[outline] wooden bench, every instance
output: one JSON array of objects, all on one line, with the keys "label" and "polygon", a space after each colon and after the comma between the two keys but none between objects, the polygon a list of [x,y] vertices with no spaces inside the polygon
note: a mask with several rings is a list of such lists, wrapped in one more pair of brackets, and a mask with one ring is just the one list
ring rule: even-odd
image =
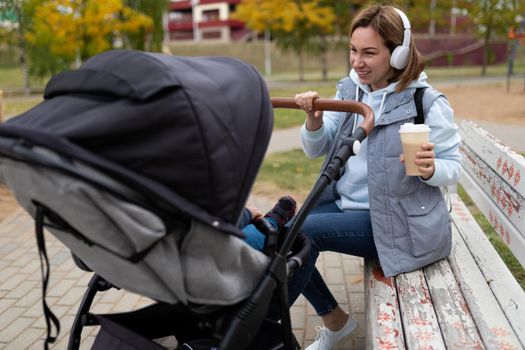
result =
[{"label": "wooden bench", "polygon": [[[385,278],[375,262],[365,261],[365,290],[367,325],[366,344],[368,349],[525,349],[525,293],[505,265],[457,193],[450,193],[453,241],[452,252],[449,257],[417,271],[402,274],[392,278]],[[525,178],[525,159],[472,122],[463,122],[460,128],[462,139],[461,151],[463,156],[461,184],[523,266],[525,263]]]}]

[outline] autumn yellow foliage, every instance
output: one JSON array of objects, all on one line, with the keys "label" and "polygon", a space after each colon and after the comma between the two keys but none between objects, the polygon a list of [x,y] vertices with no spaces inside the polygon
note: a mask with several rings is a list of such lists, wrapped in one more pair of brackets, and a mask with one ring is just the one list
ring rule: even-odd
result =
[{"label": "autumn yellow foliage", "polygon": [[244,0],[238,6],[234,15],[237,18],[246,22],[249,27],[255,31],[262,32],[267,29],[274,31],[292,32],[300,26],[301,30],[308,29],[314,29],[327,34],[333,32],[336,18],[332,8],[322,5],[320,0],[301,1],[289,0],[282,0],[278,1],[270,0]]},{"label": "autumn yellow foliage", "polygon": [[153,24],[151,19],[143,14],[125,6],[122,0],[29,0],[34,2],[34,14],[31,27],[26,34],[26,39],[30,44],[47,47],[53,55],[61,57],[68,62],[79,56],[85,58],[107,50],[113,48],[113,39],[122,38],[128,33],[145,32],[151,31]]}]

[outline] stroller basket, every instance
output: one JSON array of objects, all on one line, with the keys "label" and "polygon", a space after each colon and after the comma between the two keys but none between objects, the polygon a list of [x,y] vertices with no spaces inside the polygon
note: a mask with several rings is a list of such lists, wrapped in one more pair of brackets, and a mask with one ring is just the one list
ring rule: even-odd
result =
[{"label": "stroller basket", "polygon": [[[187,58],[122,50],[115,50],[93,57],[76,70],[55,76],[46,87],[44,102],[31,110],[0,125],[0,180],[8,185],[23,208],[35,218],[37,242],[43,263],[44,310],[48,327],[46,346],[57,338],[51,334],[51,324],[60,325],[45,302],[45,291],[49,274],[44,238],[44,227],[72,251],[77,266],[95,272],[77,313],[70,335],[69,349],[78,349],[83,326],[100,325],[94,349],[158,349],[163,347],[151,340],[167,336],[176,336],[179,349],[295,349],[300,348],[292,335],[286,282],[307,256],[310,242],[298,230],[322,191],[335,177],[348,158],[357,152],[359,144],[373,128],[373,115],[369,107],[358,102],[315,100],[316,109],[348,111],[361,114],[366,118],[343,146],[330,167],[319,179],[295,218],[285,237],[266,255],[244,243],[242,232],[236,225],[268,145],[273,121],[272,107],[298,108],[291,99],[269,99],[264,81],[253,67],[232,58]],[[95,295],[112,287],[120,288],[152,298],[156,303],[142,309],[120,314],[95,315],[89,311]]]}]

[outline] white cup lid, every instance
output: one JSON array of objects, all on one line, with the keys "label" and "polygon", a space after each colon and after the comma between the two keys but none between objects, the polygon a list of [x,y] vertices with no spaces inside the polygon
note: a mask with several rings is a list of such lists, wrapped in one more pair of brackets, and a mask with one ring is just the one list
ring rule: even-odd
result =
[{"label": "white cup lid", "polygon": [[399,133],[421,132],[427,132],[431,130],[429,126],[425,124],[404,123],[399,129]]}]

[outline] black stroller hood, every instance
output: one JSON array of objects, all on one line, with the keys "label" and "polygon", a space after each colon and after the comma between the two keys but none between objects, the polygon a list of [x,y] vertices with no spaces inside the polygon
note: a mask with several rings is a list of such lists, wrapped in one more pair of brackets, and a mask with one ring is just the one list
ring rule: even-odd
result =
[{"label": "black stroller hood", "polygon": [[46,86],[44,100],[40,105],[0,126],[0,136],[20,138],[31,144],[47,147],[64,156],[84,161],[147,195],[151,202],[167,216],[176,214],[195,219],[223,231],[239,234],[235,224],[246,201],[267,148],[273,123],[273,112],[264,81],[253,67],[238,60],[224,57],[202,57],[192,58],[123,50],[115,50],[98,55],[87,61],[77,70],[56,75]]}]

